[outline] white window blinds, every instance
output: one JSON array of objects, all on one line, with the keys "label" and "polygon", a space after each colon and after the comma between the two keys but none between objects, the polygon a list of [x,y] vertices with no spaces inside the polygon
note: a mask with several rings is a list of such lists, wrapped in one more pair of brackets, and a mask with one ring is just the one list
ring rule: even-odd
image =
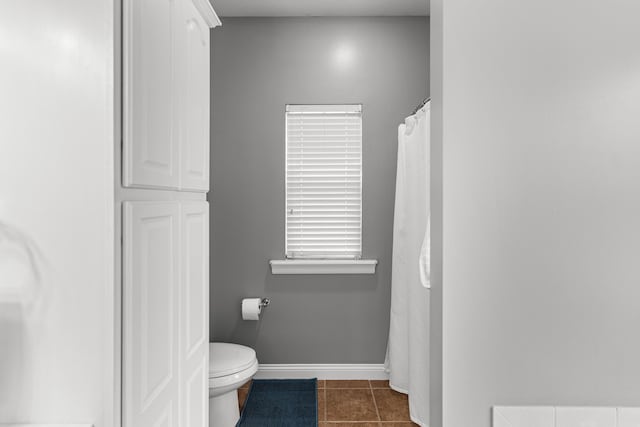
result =
[{"label": "white window blinds", "polygon": [[286,111],[286,258],[356,259],[361,257],[361,229],[362,207],[361,193],[362,173],[362,105],[287,105]]}]

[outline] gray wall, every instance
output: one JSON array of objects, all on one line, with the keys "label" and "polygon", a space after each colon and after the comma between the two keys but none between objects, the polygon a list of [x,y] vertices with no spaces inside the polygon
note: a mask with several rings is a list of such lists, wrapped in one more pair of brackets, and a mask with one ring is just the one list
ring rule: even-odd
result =
[{"label": "gray wall", "polygon": [[445,108],[436,132],[442,132],[443,222],[442,350],[443,370],[443,423],[444,427],[489,427],[491,405],[599,405],[640,406],[640,120],[640,50],[639,1],[611,0],[599,6],[589,2],[545,0],[526,2],[447,0],[443,15],[436,12],[442,2],[434,2],[433,28],[444,51],[434,57],[434,70],[441,67],[444,78],[439,94],[434,90],[434,102]]},{"label": "gray wall", "polygon": [[[261,363],[380,363],[384,361],[389,320],[391,252],[397,140],[397,126],[428,93],[428,18],[249,18],[245,19],[225,19],[222,28],[212,31],[212,191],[210,195],[212,219],[211,266],[212,339],[249,345],[255,348]],[[269,259],[282,259],[284,249],[284,108],[286,103],[363,103],[363,127],[364,184],[363,189],[363,257],[379,259],[376,275],[338,276],[272,276],[268,264]],[[240,299],[254,296],[270,296],[273,304],[264,312],[260,322],[241,321]],[[354,54],[352,66],[340,67],[334,61],[334,52],[342,45],[352,46]]]}]

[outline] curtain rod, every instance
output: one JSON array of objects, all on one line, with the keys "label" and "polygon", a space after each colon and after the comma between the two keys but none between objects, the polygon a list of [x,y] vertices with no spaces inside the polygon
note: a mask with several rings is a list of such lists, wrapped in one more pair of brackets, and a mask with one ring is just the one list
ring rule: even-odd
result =
[{"label": "curtain rod", "polygon": [[426,97],[428,98],[424,98],[422,102],[413,110],[412,115],[416,114],[419,110],[425,106],[431,99],[431,97]]}]

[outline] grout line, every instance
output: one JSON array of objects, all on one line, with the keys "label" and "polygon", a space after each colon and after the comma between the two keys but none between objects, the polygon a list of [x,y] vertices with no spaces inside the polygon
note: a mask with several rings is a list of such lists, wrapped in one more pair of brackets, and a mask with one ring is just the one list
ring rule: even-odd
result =
[{"label": "grout line", "polygon": [[324,421],[327,422],[328,420],[328,413],[327,415],[328,407],[328,403],[326,391],[327,390],[326,385],[326,380],[325,383],[325,388],[323,389],[324,401]]},{"label": "grout line", "polygon": [[371,382],[372,381],[369,381],[370,389],[370,391],[374,405],[378,419],[379,424],[382,421],[380,415],[375,396],[373,392],[373,388]]}]

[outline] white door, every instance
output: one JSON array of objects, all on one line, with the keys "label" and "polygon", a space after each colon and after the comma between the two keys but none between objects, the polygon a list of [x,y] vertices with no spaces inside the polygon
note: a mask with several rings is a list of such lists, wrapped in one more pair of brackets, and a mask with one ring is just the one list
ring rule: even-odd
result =
[{"label": "white door", "polygon": [[182,404],[181,417],[181,427],[208,427],[208,390],[209,356],[208,352],[209,332],[209,222],[208,202],[202,202],[183,202],[181,216],[182,220],[181,235],[182,282],[180,287],[181,291],[181,339],[180,352],[181,374],[183,389],[181,393]]},{"label": "white door", "polygon": [[124,202],[123,239],[123,415],[124,427],[179,426],[179,371],[179,310],[180,268],[179,264],[180,244],[180,205],[176,202]]},{"label": "white door", "polygon": [[124,186],[179,189],[179,151],[173,70],[173,28],[177,6],[175,0],[123,0],[123,176]]},{"label": "white door", "polygon": [[209,70],[209,27],[193,4],[191,0],[178,0],[178,7],[175,36],[176,50],[175,66],[177,95],[179,105],[180,137],[180,154],[181,158],[180,183],[182,189],[201,191],[209,191],[209,101],[210,97],[209,90],[210,79]]}]

